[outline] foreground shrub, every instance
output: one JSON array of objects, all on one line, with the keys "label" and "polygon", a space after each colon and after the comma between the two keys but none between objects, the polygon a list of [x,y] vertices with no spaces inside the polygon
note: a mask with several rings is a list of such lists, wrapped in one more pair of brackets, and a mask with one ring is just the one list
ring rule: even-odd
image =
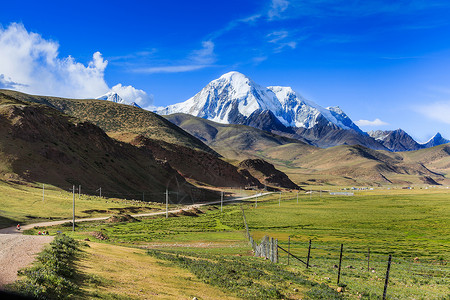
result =
[{"label": "foreground shrub", "polygon": [[19,271],[18,275],[24,277],[15,282],[11,287],[15,292],[38,299],[64,299],[69,297],[78,289],[77,285],[72,282],[75,270],[72,261],[76,252],[78,251],[78,243],[73,239],[64,235],[58,235],[43,252],[40,253],[37,259],[37,264],[31,267]]}]

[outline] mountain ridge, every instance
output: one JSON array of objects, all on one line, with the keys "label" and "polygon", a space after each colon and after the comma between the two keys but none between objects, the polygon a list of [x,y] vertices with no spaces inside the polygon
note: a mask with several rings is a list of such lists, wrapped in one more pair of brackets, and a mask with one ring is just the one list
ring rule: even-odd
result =
[{"label": "mountain ridge", "polygon": [[[238,72],[229,72],[210,82],[198,93],[186,101],[171,105],[156,112],[162,115],[177,113],[185,113],[225,124],[243,124],[300,140],[319,147],[328,147],[343,144],[358,143],[376,149],[387,149],[365,133],[338,107],[332,107],[324,108],[313,102],[304,98],[290,87],[272,86],[266,88],[256,83],[246,76]],[[327,134],[328,130],[334,134]],[[337,132],[341,133],[334,138]]]}]

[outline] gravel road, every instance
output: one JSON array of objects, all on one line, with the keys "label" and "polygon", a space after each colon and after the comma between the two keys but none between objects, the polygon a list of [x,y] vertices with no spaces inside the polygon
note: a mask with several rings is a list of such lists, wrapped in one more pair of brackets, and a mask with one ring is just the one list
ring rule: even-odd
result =
[{"label": "gravel road", "polygon": [[[0,229],[0,290],[3,285],[14,282],[17,278],[17,271],[22,268],[26,267],[32,263],[37,253],[41,252],[46,244],[50,243],[54,238],[51,236],[39,236],[23,235],[14,227]],[[52,226],[73,221],[71,220],[62,220],[60,221],[55,221],[23,225],[22,230],[30,229],[36,226]],[[266,195],[271,193],[265,193],[246,197],[229,199],[223,201],[224,203],[245,200]],[[184,209],[188,209],[201,206],[215,204],[220,204],[220,201],[214,201],[205,203],[190,205],[183,208]],[[167,212],[161,211],[163,212],[136,214],[132,217],[141,217],[159,215],[165,214]],[[107,219],[109,217],[100,217],[96,218],[77,219],[76,222],[94,221]],[[179,209],[169,211],[169,213],[180,211]]]},{"label": "gravel road", "polygon": [[43,250],[44,246],[53,240],[53,236],[31,236],[19,234],[0,234],[0,289],[6,284],[14,282],[17,278],[17,271],[31,264],[35,258],[35,255]]}]

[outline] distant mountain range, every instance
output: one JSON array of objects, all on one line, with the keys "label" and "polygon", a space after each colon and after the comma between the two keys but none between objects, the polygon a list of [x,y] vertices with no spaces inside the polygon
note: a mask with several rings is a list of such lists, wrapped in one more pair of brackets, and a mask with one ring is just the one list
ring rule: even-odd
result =
[{"label": "distant mountain range", "polygon": [[384,131],[380,130],[374,131],[369,131],[368,134],[380,143],[384,145],[388,149],[394,152],[403,151],[409,151],[416,150],[433,147],[444,144],[449,143],[450,141],[442,137],[440,133],[438,133],[434,136],[427,142],[422,144],[415,141],[411,136],[401,129],[390,131]]},{"label": "distant mountain range", "polygon": [[339,145],[362,145],[376,150],[407,151],[420,149],[435,146],[450,142],[437,134],[435,138],[424,144],[420,144],[402,130],[390,131],[379,131],[368,133],[362,131],[338,106],[324,108],[313,102],[306,99],[289,87],[275,86],[263,87],[239,72],[229,72],[212,81],[198,93],[184,102],[171,105],[156,112],[162,115],[167,115],[175,113],[184,113],[225,124],[239,124],[246,125],[305,142],[312,145],[324,148]]},{"label": "distant mountain range", "polygon": [[[198,199],[215,195],[204,187],[222,187],[267,186],[271,189],[285,188],[296,189],[296,185],[319,184],[349,185],[418,184],[448,184],[450,171],[450,144],[419,150],[394,153],[384,150],[374,150],[358,145],[344,145],[322,149],[296,139],[244,125],[218,123],[205,119],[186,114],[173,114],[162,117],[149,111],[111,101],[88,99],[82,100],[30,95],[8,90],[0,90],[0,176],[1,180],[45,182],[62,187],[80,184],[93,191],[99,186],[109,186],[110,192],[123,193],[130,191],[137,193],[149,189],[162,193],[168,183],[175,189],[182,188],[186,199]],[[442,139],[438,136],[428,144],[435,143]],[[275,117],[270,112],[261,115]]]}]

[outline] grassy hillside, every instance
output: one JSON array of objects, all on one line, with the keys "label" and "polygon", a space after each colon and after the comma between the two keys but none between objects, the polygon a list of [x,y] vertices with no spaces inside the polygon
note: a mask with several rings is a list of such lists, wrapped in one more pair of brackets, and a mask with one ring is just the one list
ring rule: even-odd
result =
[{"label": "grassy hillside", "polygon": [[[99,187],[103,187],[103,195],[122,195],[146,192],[160,192],[165,190],[167,182],[176,176],[179,182],[184,183],[184,179],[166,163],[155,160],[150,152],[125,143],[118,142],[107,136],[99,127],[87,122],[81,122],[73,117],[69,117],[52,108],[44,105],[21,101],[0,93],[0,179],[17,182],[40,182],[66,189],[70,188],[74,185],[82,185],[85,193],[94,193]],[[186,192],[192,188],[188,183],[182,186]],[[174,185],[174,180],[169,184]]]},{"label": "grassy hillside", "polygon": [[213,148],[225,157],[232,159],[241,160],[251,157],[258,157],[258,153],[268,151],[274,148],[285,145],[290,145],[306,153],[316,150],[316,148],[298,140],[280,136],[248,126],[243,125],[223,124],[185,114],[175,114],[163,116],[198,138]]},{"label": "grassy hillside", "polygon": [[83,121],[88,121],[100,127],[106,132],[127,132],[140,134],[152,139],[165,141],[171,143],[183,145],[200,150],[213,153],[210,148],[188,133],[156,114],[136,107],[127,105],[114,103],[109,101],[87,99],[83,100],[77,99],[69,99],[54,97],[30,95],[10,90],[0,90],[0,93],[11,96],[19,100],[44,104]]},{"label": "grassy hillside", "polygon": [[202,140],[214,149],[235,163],[245,158],[261,158],[273,164],[279,169],[284,172],[297,184],[367,185],[398,184],[402,185],[417,184],[450,184],[447,175],[450,168],[450,152],[446,146],[432,148],[413,152],[393,153],[388,151],[374,150],[361,146],[344,145],[324,149],[311,146],[300,141],[279,136],[247,126],[237,125],[220,124],[207,120],[183,114],[174,114],[165,117]]},{"label": "grassy hillside", "polygon": [[[77,119],[90,122],[100,127],[110,136],[127,143],[131,142],[145,152],[160,160],[167,162],[186,178],[201,185],[228,187],[243,187],[247,185],[259,185],[256,179],[247,178],[238,173],[236,167],[220,159],[218,154],[199,140],[182,129],[156,114],[135,107],[102,100],[81,100],[29,95],[12,91],[3,90],[4,96],[8,95],[27,102],[45,104]],[[136,138],[141,140],[132,142]]]}]

